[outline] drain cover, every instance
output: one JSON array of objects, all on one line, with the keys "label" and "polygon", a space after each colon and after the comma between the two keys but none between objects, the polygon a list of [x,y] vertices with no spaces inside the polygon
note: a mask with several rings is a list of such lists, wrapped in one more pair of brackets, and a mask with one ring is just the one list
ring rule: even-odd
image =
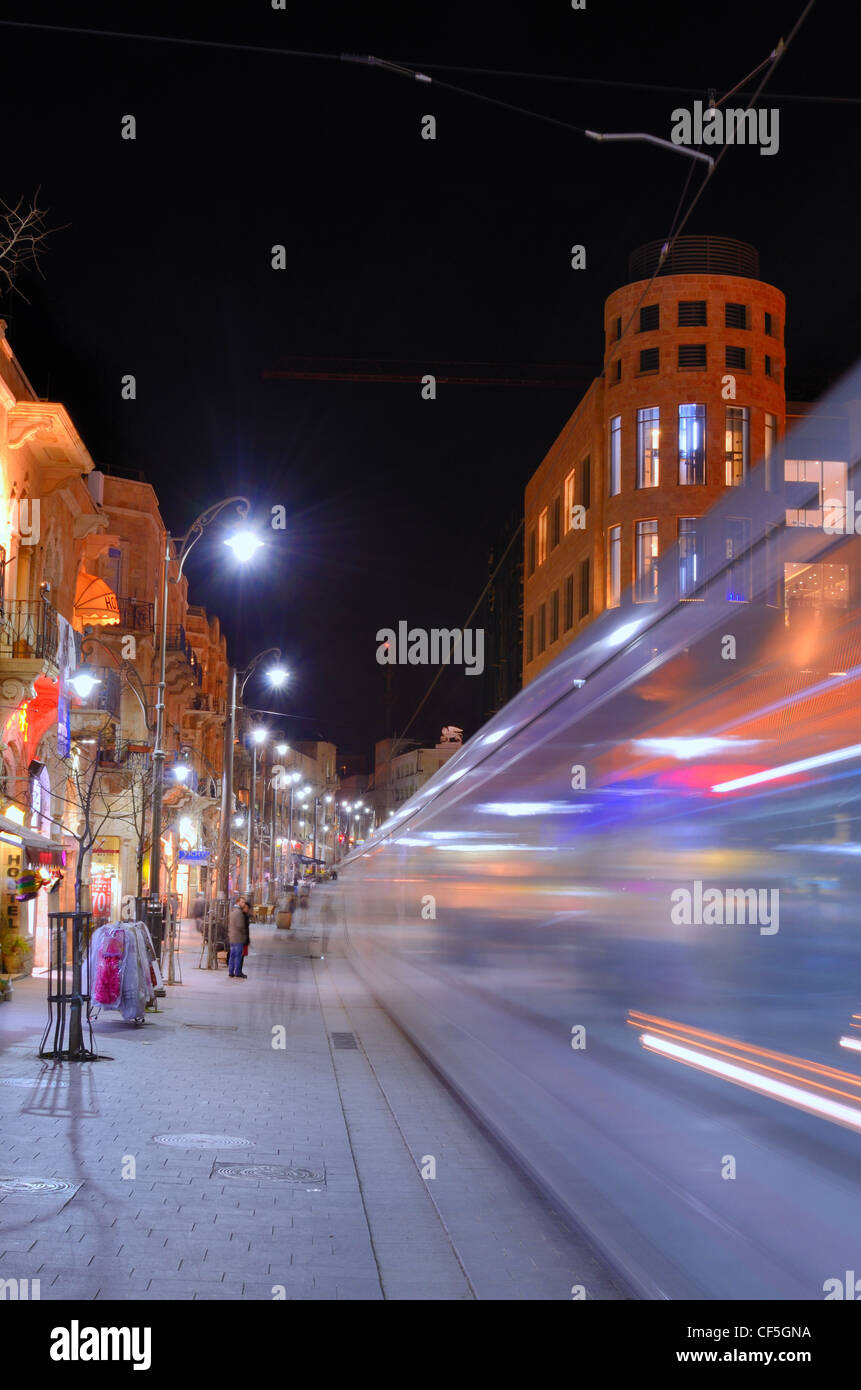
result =
[{"label": "drain cover", "polygon": [[267,1164],[258,1164],[242,1165],[235,1164],[231,1165],[216,1165],[211,1176],[215,1178],[240,1179],[273,1182],[325,1182],[324,1175],[309,1169]]},{"label": "drain cover", "polygon": [[51,1193],[73,1191],[77,1190],[80,1184],[72,1181],[58,1178],[34,1178],[10,1176],[6,1177],[0,1176],[0,1192],[9,1192],[47,1194]]},{"label": "drain cover", "polygon": [[357,1050],[357,1044],[355,1036],[352,1032],[332,1032],[331,1037],[334,1048],[340,1050]]},{"label": "drain cover", "polygon": [[206,1134],[200,1133],[164,1134],[153,1136],[153,1142],[177,1147],[200,1148],[253,1147],[253,1141],[237,1136]]},{"label": "drain cover", "polygon": [[40,1075],[28,1078],[0,1078],[0,1085],[23,1087],[31,1087],[41,1084],[48,1084],[53,1086],[68,1087],[69,1083],[68,1079]]}]

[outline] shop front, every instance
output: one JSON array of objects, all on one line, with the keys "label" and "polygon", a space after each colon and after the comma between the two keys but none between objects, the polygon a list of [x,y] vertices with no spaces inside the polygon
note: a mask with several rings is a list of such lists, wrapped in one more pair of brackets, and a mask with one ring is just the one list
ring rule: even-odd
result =
[{"label": "shop front", "polygon": [[27,969],[48,966],[49,933],[48,912],[59,909],[59,887],[65,871],[66,855],[62,847],[47,837],[23,824],[23,813],[19,807],[10,804],[0,816],[0,931],[4,957],[13,960],[23,956]]}]

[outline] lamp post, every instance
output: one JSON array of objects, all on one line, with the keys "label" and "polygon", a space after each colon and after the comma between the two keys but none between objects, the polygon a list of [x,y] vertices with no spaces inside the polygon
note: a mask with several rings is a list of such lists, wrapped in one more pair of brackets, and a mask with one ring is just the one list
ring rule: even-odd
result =
[{"label": "lamp post", "polygon": [[[256,655],[243,671],[231,670],[231,695],[227,729],[224,742],[221,814],[219,843],[217,892],[219,899],[227,899],[229,887],[229,864],[230,822],[233,810],[234,751],[237,698],[237,685],[239,681],[239,701],[243,696],[246,685],[261,663],[269,656],[274,656],[277,664],[281,657],[281,648],[268,648]],[[281,686],[287,678],[287,672],[275,665],[268,674],[271,684]]]},{"label": "lamp post", "polygon": [[246,891],[253,894],[254,846],[253,838],[256,816],[256,746],[264,741],[266,734],[266,729],[259,727],[252,731],[251,755],[252,759],[252,770],[251,791],[247,832],[247,874]]},{"label": "lamp post", "polygon": [[[163,579],[161,611],[159,615],[160,639],[160,657],[159,678],[156,708],[156,730],[153,757],[152,830],[149,886],[150,902],[157,905],[160,898],[161,845],[165,750],[163,746],[166,676],[167,623],[168,584],[180,582],[185,562],[191,550],[203,534],[208,524],[227,507],[235,505],[242,520],[247,517],[250,507],[248,499],[240,496],[224,499],[206,510],[197,517],[185,535],[176,538],[178,567],[176,576],[170,577],[171,553],[171,534],[166,530],[163,563]],[[241,532],[228,540],[238,559],[244,562],[250,557],[262,542],[248,532]]]}]

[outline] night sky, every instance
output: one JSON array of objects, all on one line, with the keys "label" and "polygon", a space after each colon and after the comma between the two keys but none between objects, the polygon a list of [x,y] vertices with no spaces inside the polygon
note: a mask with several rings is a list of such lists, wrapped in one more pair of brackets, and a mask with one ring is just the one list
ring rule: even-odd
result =
[{"label": "night sky", "polygon": [[[39,394],[64,401],[97,463],[144,470],[175,533],[220,496],[247,492],[262,522],[276,503],[287,507],[288,531],[272,533],[253,570],[238,577],[217,537],[200,544],[188,566],[191,600],[221,615],[232,659],[242,666],[263,646],[281,645],[294,679],[283,699],[249,686],[249,702],[283,710],[290,737],[324,736],[361,753],[385,733],[384,670],[375,663],[376,630],[407,618],[413,626],[460,626],[486,582],[488,551],[522,503],[523,487],[602,363],[602,301],[627,278],[628,255],[638,244],[666,236],[690,171],[695,192],[703,172],[680,154],[640,144],[598,145],[573,132],[385,71],[331,61],[0,27],[2,126],[0,194],[8,203],[37,189],[54,229],[38,277],[20,281],[29,302],[0,300],[12,344]],[[620,4],[590,0],[582,13],[566,2],[408,5],[394,18],[379,6],[215,4],[3,4],[0,18],[400,60],[462,87],[599,131],[647,131],[668,138],[672,108],[735,88],[791,29],[804,3]],[[810,399],[851,365],[861,311],[856,263],[859,240],[857,62],[843,32],[846,10],[819,2],[771,79],[763,101],[780,109],[780,151],[769,158],[748,147],[729,151],[684,232],[738,237],[760,248],[762,276],[787,293],[787,397]],[[436,401],[422,401],[419,385],[265,379],[264,372],[282,369],[565,379],[571,387],[440,385]],[[476,729],[478,682],[453,669],[442,680],[410,734],[435,743],[442,722]],[[393,669],[393,728],[401,732],[434,672]],[[446,70],[460,67],[602,79],[600,84]],[[587,246],[587,270],[570,269],[571,244]],[[287,270],[270,269],[270,247],[286,244]],[[136,375],[137,401],[121,401],[120,378]],[[421,116],[436,115],[437,140],[420,139]],[[122,116],[136,116],[137,140],[120,139]]]}]

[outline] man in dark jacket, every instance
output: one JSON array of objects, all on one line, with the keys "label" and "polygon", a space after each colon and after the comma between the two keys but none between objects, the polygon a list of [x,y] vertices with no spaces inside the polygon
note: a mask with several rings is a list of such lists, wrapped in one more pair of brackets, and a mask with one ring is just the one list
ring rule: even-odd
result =
[{"label": "man in dark jacket", "polygon": [[239,897],[230,912],[228,920],[228,938],[229,944],[228,967],[229,977],[247,979],[242,969],[244,948],[250,941],[248,906],[244,898]]}]

